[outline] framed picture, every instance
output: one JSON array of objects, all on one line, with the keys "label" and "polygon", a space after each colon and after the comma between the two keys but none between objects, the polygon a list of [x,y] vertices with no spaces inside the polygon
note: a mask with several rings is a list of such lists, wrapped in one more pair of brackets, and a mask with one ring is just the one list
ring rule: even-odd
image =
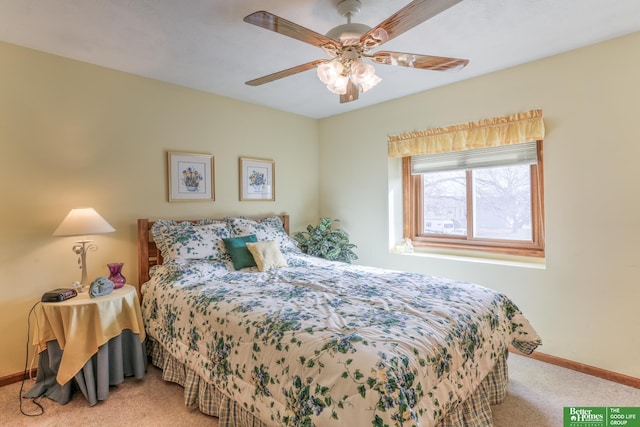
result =
[{"label": "framed picture", "polygon": [[255,200],[259,201],[275,201],[275,168],[274,161],[270,160],[245,158],[240,158],[239,166],[240,172],[240,201],[247,201]]},{"label": "framed picture", "polygon": [[214,156],[207,154],[203,154],[172,152],[168,152],[168,196],[169,202],[184,201],[211,201],[215,200],[214,186]]}]

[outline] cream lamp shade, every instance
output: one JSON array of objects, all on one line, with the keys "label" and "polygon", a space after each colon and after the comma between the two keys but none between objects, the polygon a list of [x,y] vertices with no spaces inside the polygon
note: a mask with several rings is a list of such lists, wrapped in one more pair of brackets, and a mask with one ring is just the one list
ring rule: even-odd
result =
[{"label": "cream lamp shade", "polygon": [[[92,208],[79,208],[71,210],[54,232],[53,236],[84,236],[114,232],[115,230],[109,223]],[[87,251],[93,251],[97,250],[97,246],[90,244],[92,240],[83,239],[75,242],[78,243],[72,247],[72,251],[79,256],[79,264],[82,271],[79,286],[81,292],[87,284],[86,255]]]},{"label": "cream lamp shade", "polygon": [[83,236],[113,232],[116,230],[101,216],[92,208],[79,208],[72,209],[53,233],[54,236]]}]

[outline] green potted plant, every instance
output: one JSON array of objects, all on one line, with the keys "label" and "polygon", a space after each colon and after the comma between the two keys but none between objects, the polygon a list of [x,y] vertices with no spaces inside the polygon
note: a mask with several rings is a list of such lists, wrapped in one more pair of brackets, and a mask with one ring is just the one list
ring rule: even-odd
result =
[{"label": "green potted plant", "polygon": [[320,219],[320,224],[316,226],[308,225],[305,232],[296,232],[293,237],[298,243],[301,250],[307,254],[331,260],[335,260],[349,263],[353,260],[359,259],[352,249],[357,245],[350,243],[348,234],[343,230],[336,228],[332,228],[332,222],[340,222],[337,220],[332,220],[325,217]]}]

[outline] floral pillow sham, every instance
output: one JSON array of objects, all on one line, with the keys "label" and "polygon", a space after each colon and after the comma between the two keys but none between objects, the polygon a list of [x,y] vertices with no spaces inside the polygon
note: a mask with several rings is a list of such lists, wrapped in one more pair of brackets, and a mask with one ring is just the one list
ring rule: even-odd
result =
[{"label": "floral pillow sham", "polygon": [[178,223],[172,220],[156,220],[151,229],[151,234],[165,262],[174,262],[183,263],[192,260],[228,260],[229,256],[221,239],[231,237],[228,227],[226,222],[214,220],[201,220],[195,224],[187,221]]},{"label": "floral pillow sham", "polygon": [[258,241],[275,241],[279,248],[283,253],[288,252],[300,253],[301,252],[296,241],[287,235],[284,229],[281,219],[277,216],[273,216],[259,220],[250,219],[245,217],[227,217],[226,221],[232,237],[236,237],[255,234]]}]

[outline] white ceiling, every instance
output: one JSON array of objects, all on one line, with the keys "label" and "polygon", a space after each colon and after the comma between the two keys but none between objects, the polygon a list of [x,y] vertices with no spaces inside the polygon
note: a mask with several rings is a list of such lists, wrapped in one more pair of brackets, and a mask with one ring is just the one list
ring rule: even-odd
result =
[{"label": "white ceiling", "polygon": [[[520,64],[640,30],[640,0],[465,0],[385,44],[382,49],[470,59],[470,63],[463,71],[439,72],[376,64],[376,71],[384,81],[354,102],[340,105],[338,97],[327,90],[312,70],[257,87],[245,86],[245,81],[327,56],[318,48],[243,22],[243,17],[257,10],[264,10],[323,34],[333,27],[347,21],[336,12],[334,0],[0,0],[0,40],[66,57],[314,118],[327,117]],[[408,4],[410,0],[362,0],[362,11],[352,21],[374,26]]]}]

